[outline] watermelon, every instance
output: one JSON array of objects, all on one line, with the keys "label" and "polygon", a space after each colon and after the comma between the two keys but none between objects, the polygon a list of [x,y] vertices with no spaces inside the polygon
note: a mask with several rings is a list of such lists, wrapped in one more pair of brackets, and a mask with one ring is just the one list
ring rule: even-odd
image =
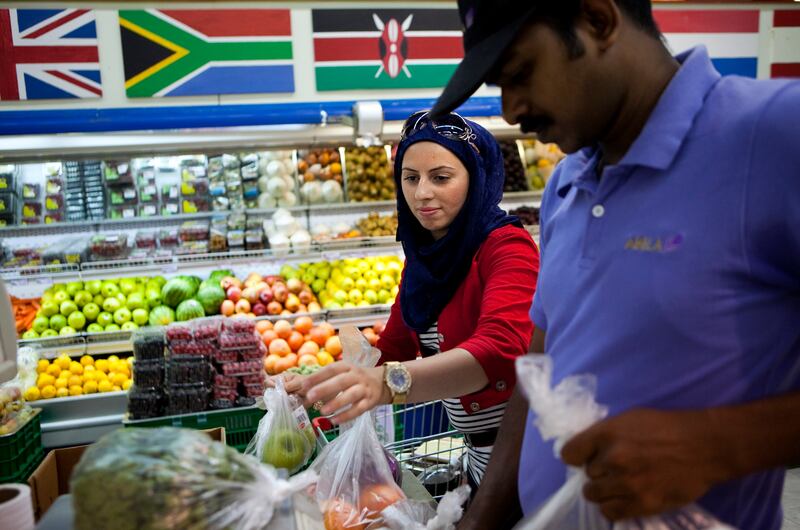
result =
[{"label": "watermelon", "polygon": [[199,283],[198,281],[196,286],[185,277],[177,277],[168,281],[163,287],[161,292],[163,303],[169,307],[176,308],[180,303],[193,297],[197,290]]},{"label": "watermelon", "polygon": [[204,280],[200,285],[198,289],[198,292],[202,290],[207,287],[212,287],[221,288],[220,282],[219,280],[211,279],[207,279],[209,280]]},{"label": "watermelon", "polygon": [[178,321],[185,321],[197,318],[201,318],[205,316],[205,313],[202,305],[196,299],[191,299],[183,301],[179,304],[176,310],[176,316]]},{"label": "watermelon", "polygon": [[175,313],[172,308],[162,305],[152,308],[149,314],[149,324],[152,326],[165,326],[175,321]]},{"label": "watermelon", "polygon": [[197,291],[199,287],[202,280],[198,277],[196,276],[182,275],[177,277],[177,278],[182,279],[186,281],[193,286],[195,292]]},{"label": "watermelon", "polygon": [[233,277],[235,276],[232,270],[226,269],[221,270],[213,271],[209,277],[209,280],[213,280],[217,282],[217,284],[225,277]]},{"label": "watermelon", "polygon": [[212,285],[203,285],[198,292],[196,298],[202,306],[206,315],[212,315],[219,314],[221,305],[226,297],[224,290],[217,284],[216,286]]}]

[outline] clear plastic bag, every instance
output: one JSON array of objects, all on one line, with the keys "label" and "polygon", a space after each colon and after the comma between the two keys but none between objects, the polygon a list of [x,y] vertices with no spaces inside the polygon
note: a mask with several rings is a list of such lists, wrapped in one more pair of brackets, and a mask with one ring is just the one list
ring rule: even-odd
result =
[{"label": "clear plastic bag", "polygon": [[[378,438],[372,412],[366,412],[352,422],[342,425],[340,436],[324,448],[322,453],[312,466],[319,476],[315,495],[320,508],[323,512],[326,528],[349,528],[361,530],[382,520],[381,512],[389,506],[406,498],[401,489],[396,485],[382,446]],[[372,348],[366,338],[355,327],[343,327],[339,334],[343,349],[343,359],[355,365],[374,368],[380,355],[377,349]]]},{"label": "clear plastic bag", "polygon": [[294,473],[303,467],[308,461],[314,451],[315,439],[313,431],[309,432],[298,424],[301,420],[295,418],[296,410],[284,388],[284,381],[282,377],[275,377],[275,388],[267,388],[264,393],[263,400],[256,403],[268,411],[260,421],[256,434],[245,450],[245,454],[253,455],[260,461],[278,468],[286,469],[290,473]]},{"label": "clear plastic bag", "polygon": [[90,530],[98,528],[113,528],[117,530],[254,530],[266,529],[278,505],[296,493],[304,490],[314,483],[317,475],[308,471],[286,480],[279,478],[274,468],[261,464],[251,456],[243,455],[197,431],[167,427],[154,429],[120,429],[108,434],[87,449],[73,472],[71,483],[76,530]]},{"label": "clear plastic bag", "polygon": [[398,502],[388,507],[382,512],[384,525],[393,530],[453,530],[463,514],[463,506],[470,494],[470,486],[464,485],[444,494],[435,511],[428,502],[407,500]]},{"label": "clear plastic bag", "polygon": [[[518,383],[528,399],[531,410],[538,415],[535,423],[544,441],[555,440],[554,449],[557,459],[566,441],[601,420],[608,414],[608,408],[595,402],[596,380],[593,375],[569,376],[552,388],[552,358],[544,355],[529,355],[517,359],[516,364]],[[582,491],[587,478],[583,469],[569,468],[567,482],[533,514],[517,525],[517,530],[734,530],[729,526],[721,523],[697,505],[692,504],[675,511],[654,516],[611,523],[602,514],[596,504],[585,499]]]}]

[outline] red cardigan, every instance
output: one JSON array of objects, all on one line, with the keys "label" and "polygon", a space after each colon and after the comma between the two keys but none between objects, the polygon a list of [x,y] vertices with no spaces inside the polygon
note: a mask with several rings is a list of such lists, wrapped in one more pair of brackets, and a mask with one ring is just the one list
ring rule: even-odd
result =
[{"label": "red cardigan", "polygon": [[[438,320],[438,330],[442,338],[440,351],[462,348],[470,352],[482,366],[490,382],[484,389],[460,398],[465,410],[471,414],[506,401],[510,398],[516,381],[514,364],[517,357],[526,353],[533,333],[533,326],[529,314],[539,269],[539,252],[527,231],[517,226],[507,225],[493,231],[483,243],[474,257],[470,271],[452,299],[442,311]],[[392,307],[389,319],[377,345],[382,354],[379,362],[412,360],[420,355],[420,347],[417,334],[403,323],[399,296]]]}]

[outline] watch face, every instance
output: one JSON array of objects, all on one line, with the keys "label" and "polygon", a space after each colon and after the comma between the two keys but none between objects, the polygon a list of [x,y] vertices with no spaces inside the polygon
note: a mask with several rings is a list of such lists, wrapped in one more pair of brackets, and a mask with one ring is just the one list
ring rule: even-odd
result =
[{"label": "watch face", "polygon": [[389,370],[387,382],[394,392],[406,392],[410,383],[410,379],[408,373],[403,368],[393,368]]}]

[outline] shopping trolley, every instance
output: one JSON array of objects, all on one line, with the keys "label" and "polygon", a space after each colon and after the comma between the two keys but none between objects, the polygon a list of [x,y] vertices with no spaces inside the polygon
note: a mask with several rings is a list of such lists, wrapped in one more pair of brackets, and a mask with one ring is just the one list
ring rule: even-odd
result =
[{"label": "shopping trolley", "polygon": [[[376,431],[385,448],[397,459],[402,469],[410,470],[437,501],[448,491],[454,489],[464,481],[465,447],[462,434],[451,426],[447,414],[440,400],[427,403],[378,407],[374,413]],[[339,434],[339,428],[333,426],[326,417],[317,417],[312,422],[318,434],[318,438],[323,446],[333,441]]]}]

